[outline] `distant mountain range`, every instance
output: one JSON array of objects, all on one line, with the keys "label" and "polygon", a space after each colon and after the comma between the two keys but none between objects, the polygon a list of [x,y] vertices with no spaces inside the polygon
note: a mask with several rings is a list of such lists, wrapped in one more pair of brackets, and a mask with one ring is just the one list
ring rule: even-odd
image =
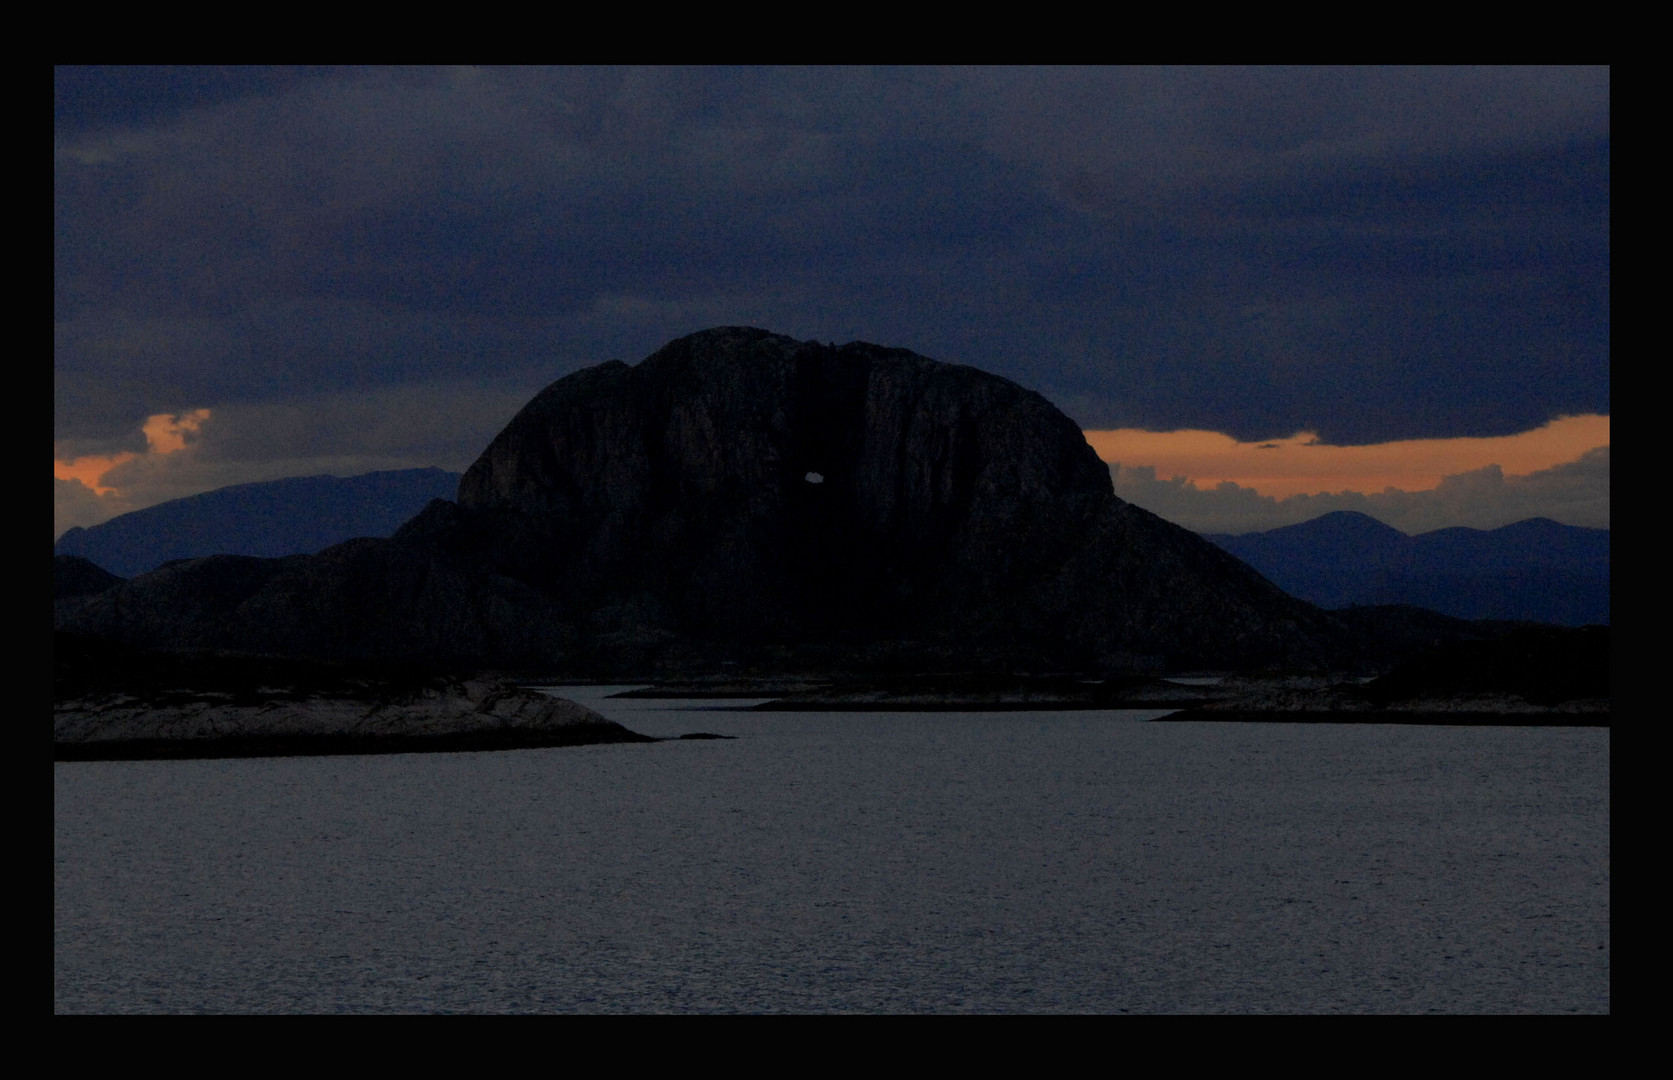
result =
[{"label": "distant mountain range", "polygon": [[269,557],[314,553],[356,537],[388,537],[435,498],[454,499],[461,474],[434,468],[371,472],[348,478],[321,475],[231,486],[128,513],[91,528],[71,528],[55,544],[55,555],[80,556],[121,577],[133,577],[173,560],[221,554]]},{"label": "distant mountain range", "polygon": [[1329,609],[1374,605],[1413,605],[1463,619],[1529,620],[1575,626],[1610,623],[1610,530],[1567,526],[1539,517],[1491,530],[1453,527],[1410,536],[1361,513],[1342,510],[1293,526],[1244,535],[1205,534],[1205,538],[1253,566],[1287,593]]},{"label": "distant mountain range", "polygon": [[[1204,534],[1204,538],[1247,563],[1291,595],[1329,609],[1406,604],[1462,619],[1526,620],[1576,626],[1610,623],[1610,530],[1570,527],[1539,517],[1493,530],[1451,528],[1410,536],[1359,512],[1341,511],[1285,528],[1242,535]],[[55,545],[55,556],[78,556],[119,577],[134,577],[173,560],[215,555],[274,557],[314,553],[355,537],[389,537],[436,498],[455,499],[461,474],[430,468],[368,473],[350,478],[315,476],[233,486],[127,513],[95,527],[70,529]],[[93,567],[60,573],[71,593],[98,592],[110,584]]]}]

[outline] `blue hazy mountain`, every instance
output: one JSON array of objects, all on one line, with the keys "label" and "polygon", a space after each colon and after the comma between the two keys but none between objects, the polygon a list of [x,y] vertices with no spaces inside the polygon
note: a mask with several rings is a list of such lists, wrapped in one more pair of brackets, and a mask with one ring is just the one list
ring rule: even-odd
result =
[{"label": "blue hazy mountain", "polygon": [[1243,535],[1205,534],[1205,538],[1247,562],[1288,593],[1327,608],[1393,604],[1414,605],[1459,618],[1529,620],[1569,625],[1610,623],[1610,530],[1568,526],[1538,517],[1491,530],[1456,527],[1410,536],[1361,513],[1342,510],[1293,526]]},{"label": "blue hazy mountain", "polygon": [[372,472],[347,478],[324,475],[236,485],[167,502],[119,516],[92,528],[70,528],[55,544],[55,555],[79,556],[125,578],[144,573],[172,560],[222,554],[268,557],[313,553],[355,537],[388,537],[435,498],[453,499],[461,475],[435,468]]}]

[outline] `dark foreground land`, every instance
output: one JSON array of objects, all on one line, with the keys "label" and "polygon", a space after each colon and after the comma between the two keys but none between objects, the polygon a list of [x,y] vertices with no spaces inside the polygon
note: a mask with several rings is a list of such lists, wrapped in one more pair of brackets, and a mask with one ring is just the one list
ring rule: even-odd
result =
[{"label": "dark foreground land", "polygon": [[1250,722],[1310,722],[1525,726],[1610,726],[1610,628],[1602,626],[1574,628],[1529,625],[1489,640],[1453,643],[1422,654],[1367,682],[1320,685],[1254,685],[1237,694],[1166,719]]},{"label": "dark foreground land", "polygon": [[1171,677],[1136,676],[1093,679],[1073,676],[980,673],[873,677],[849,676],[674,681],[617,695],[624,698],[771,699],[742,707],[761,712],[846,711],[1004,711],[1102,709],[1170,709],[1169,721],[1352,723],[1521,726],[1610,726],[1609,628],[1569,628],[1522,625],[1487,640],[1449,643],[1414,657],[1377,678],[1312,673],[1217,674]]},{"label": "dark foreground land", "polygon": [[[273,658],[145,651],[102,638],[55,633],[54,758],[63,761],[398,753],[491,750],[653,741],[575,703],[549,696],[530,685],[538,680],[428,671],[412,665],[331,663]],[[1377,678],[1278,673],[1090,678],[1069,674],[968,673],[863,675],[820,673],[795,676],[683,680],[622,694],[638,698],[758,699],[744,709],[775,712],[888,711],[1171,710],[1167,722],[1406,724],[1469,726],[1610,726],[1609,629],[1519,627],[1490,640],[1449,643],[1405,662]]]}]

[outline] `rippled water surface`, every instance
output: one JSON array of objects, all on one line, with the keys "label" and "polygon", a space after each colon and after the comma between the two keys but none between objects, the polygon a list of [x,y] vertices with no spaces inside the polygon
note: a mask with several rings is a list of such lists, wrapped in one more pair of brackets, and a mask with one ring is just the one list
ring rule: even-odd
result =
[{"label": "rippled water surface", "polygon": [[488,753],[55,765],[55,1008],[59,1011],[1106,1012],[1339,1011],[1609,1011],[1609,730],[1146,723],[1156,713],[768,714],[673,709],[668,702],[602,702],[603,688],[566,691],[644,733],[724,732],[738,739]]}]

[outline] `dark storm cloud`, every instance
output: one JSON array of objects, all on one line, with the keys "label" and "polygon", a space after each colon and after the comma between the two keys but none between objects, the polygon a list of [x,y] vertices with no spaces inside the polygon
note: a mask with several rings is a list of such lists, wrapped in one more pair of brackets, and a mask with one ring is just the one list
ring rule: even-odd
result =
[{"label": "dark storm cloud", "polygon": [[[616,356],[633,362],[676,335],[720,323],[753,323],[802,337],[872,340],[994,370],[1044,392],[1086,427],[1211,428],[1251,440],[1309,429],[1340,442],[1526,430],[1560,413],[1608,412],[1608,70],[1487,69],[698,70],[528,69],[59,69],[55,118],[55,425],[58,438],[121,449],[147,414],[203,407],[257,411],[417,385],[512,401],[573,368]],[[296,456],[278,423],[261,427],[275,457]]]}]

